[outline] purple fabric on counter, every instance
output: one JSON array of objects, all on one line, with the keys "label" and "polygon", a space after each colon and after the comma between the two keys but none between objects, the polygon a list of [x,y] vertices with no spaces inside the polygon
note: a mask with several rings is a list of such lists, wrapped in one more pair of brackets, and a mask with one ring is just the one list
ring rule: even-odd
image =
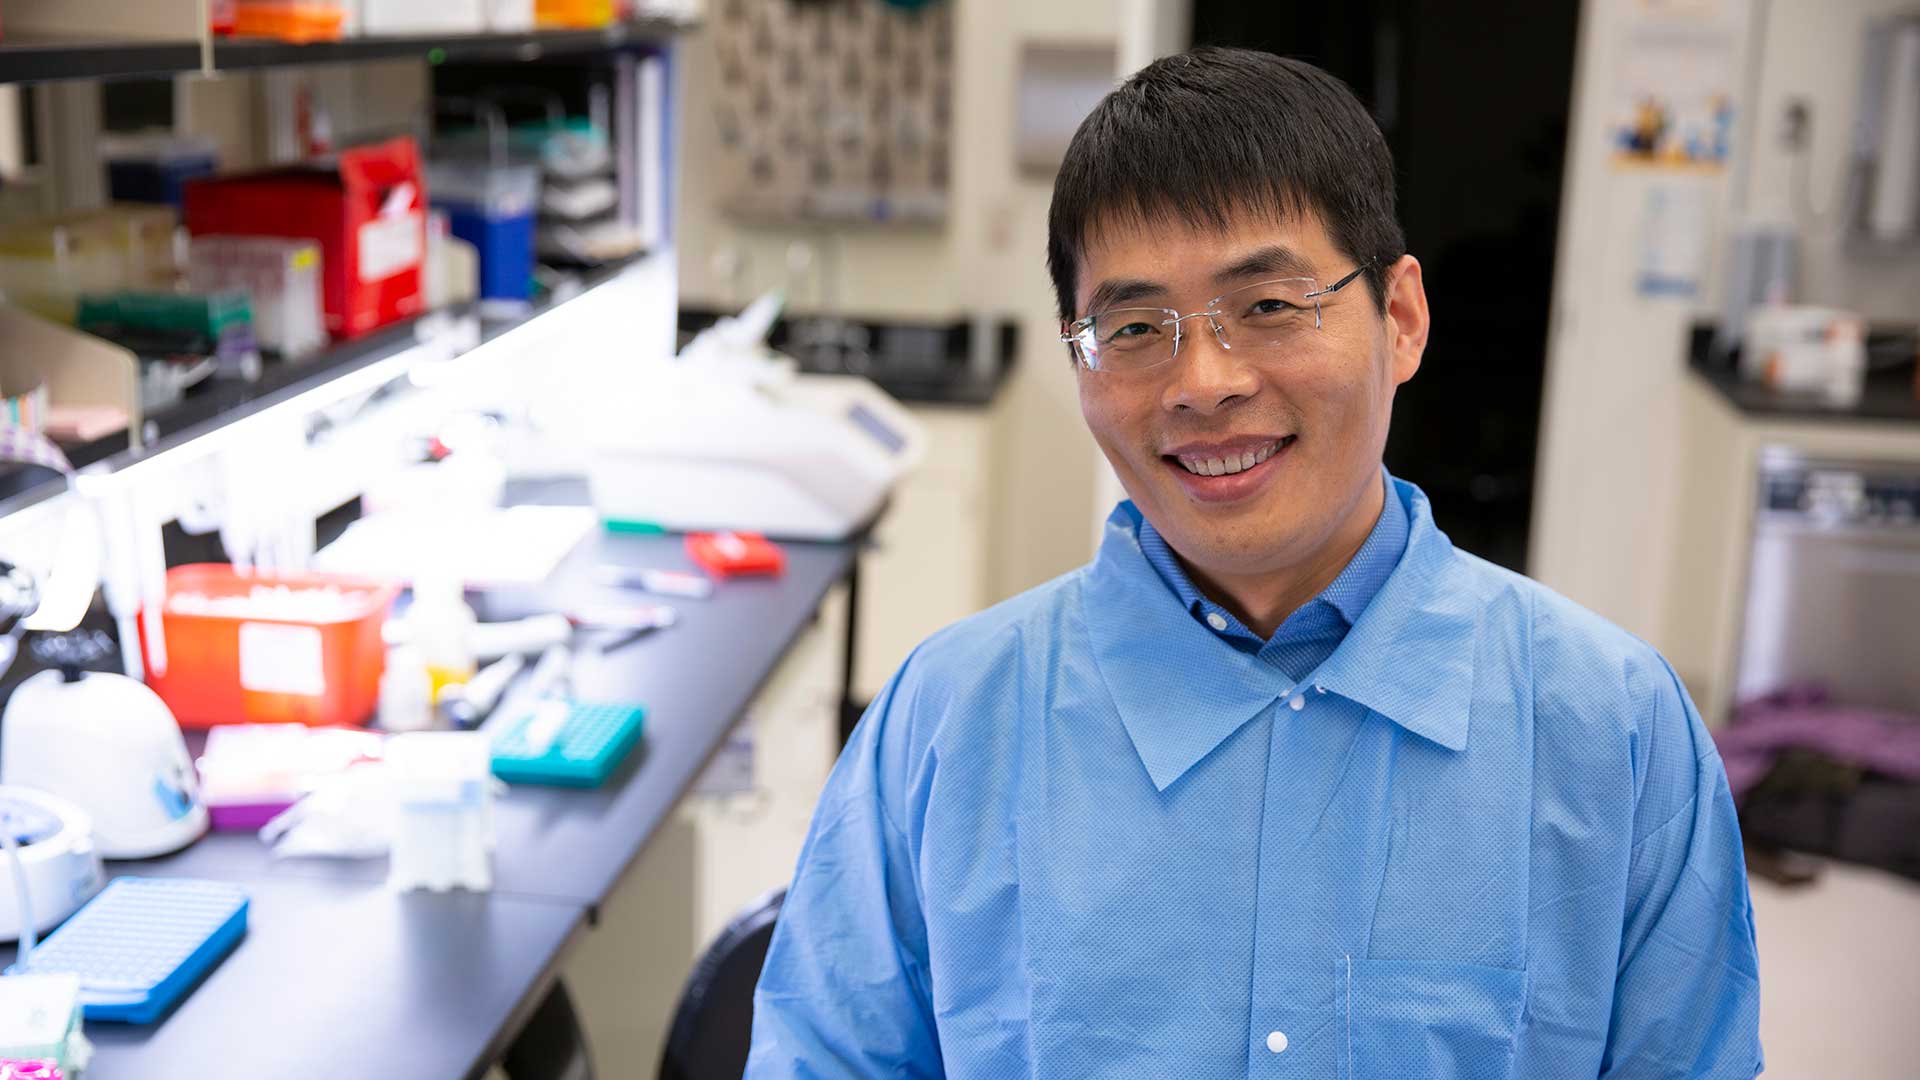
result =
[{"label": "purple fabric on counter", "polygon": [[295,796],[282,799],[269,799],[250,803],[208,804],[210,827],[213,831],[229,832],[234,831],[256,832],[299,800]]},{"label": "purple fabric on counter", "polygon": [[1781,753],[1796,749],[1813,751],[1842,762],[1905,780],[1920,782],[1920,716],[1902,712],[1832,704],[1824,687],[1796,686],[1742,704],[1735,708],[1731,724],[1712,733],[1724,764],[1732,794],[1737,801],[1765,776]]}]

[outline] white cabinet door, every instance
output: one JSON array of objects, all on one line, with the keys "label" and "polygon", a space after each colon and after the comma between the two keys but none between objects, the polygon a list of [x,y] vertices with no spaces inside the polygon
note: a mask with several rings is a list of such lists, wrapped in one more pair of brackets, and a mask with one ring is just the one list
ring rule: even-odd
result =
[{"label": "white cabinet door", "polygon": [[875,533],[875,547],[863,556],[855,696],[870,699],[921,641],[939,629],[979,610],[985,604],[988,533],[986,486],[990,465],[990,413],[985,410],[915,406],[911,411],[928,428],[929,446],[925,464],[896,491],[890,510]]}]

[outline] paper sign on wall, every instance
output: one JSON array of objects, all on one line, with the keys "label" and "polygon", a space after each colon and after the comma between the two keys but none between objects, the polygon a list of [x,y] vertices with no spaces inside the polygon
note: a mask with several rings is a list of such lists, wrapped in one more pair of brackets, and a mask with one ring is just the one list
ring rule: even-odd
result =
[{"label": "paper sign on wall", "polygon": [[1710,188],[1702,180],[1653,183],[1646,192],[1640,223],[1636,289],[1639,295],[1650,297],[1696,298],[1709,264],[1712,202]]}]

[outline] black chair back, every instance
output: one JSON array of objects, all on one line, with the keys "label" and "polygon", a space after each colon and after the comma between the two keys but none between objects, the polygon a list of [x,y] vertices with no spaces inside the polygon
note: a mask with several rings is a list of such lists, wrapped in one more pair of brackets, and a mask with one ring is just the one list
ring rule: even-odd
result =
[{"label": "black chair back", "polygon": [[759,899],[737,916],[712,944],[691,973],[670,1029],[659,1070],[659,1080],[741,1080],[749,1053],[754,995],[785,892],[784,888]]}]

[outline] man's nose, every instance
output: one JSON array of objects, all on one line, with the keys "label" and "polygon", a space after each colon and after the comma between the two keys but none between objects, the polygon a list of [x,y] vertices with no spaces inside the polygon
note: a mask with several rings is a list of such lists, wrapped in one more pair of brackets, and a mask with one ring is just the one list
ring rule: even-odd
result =
[{"label": "man's nose", "polygon": [[1230,348],[1217,322],[1212,316],[1196,315],[1183,320],[1178,354],[1174,360],[1174,373],[1162,403],[1171,411],[1186,410],[1212,414],[1242,399],[1253,396],[1258,391],[1258,377],[1247,353]]}]

